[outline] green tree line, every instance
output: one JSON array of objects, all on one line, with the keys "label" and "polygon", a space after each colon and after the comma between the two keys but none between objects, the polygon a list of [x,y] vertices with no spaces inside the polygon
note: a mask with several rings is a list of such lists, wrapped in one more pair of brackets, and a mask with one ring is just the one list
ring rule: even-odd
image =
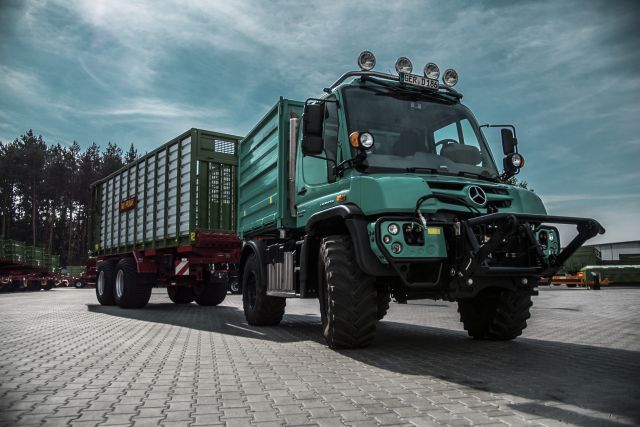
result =
[{"label": "green tree line", "polygon": [[51,253],[60,255],[62,265],[83,264],[88,255],[87,229],[90,200],[89,184],[110,174],[138,157],[137,151],[132,144],[126,153],[117,144],[109,142],[103,151],[95,142],[83,150],[75,140],[70,146],[47,143],[41,135],[36,136],[31,129],[8,144],[0,141],[0,238],[18,240],[42,247]]}]

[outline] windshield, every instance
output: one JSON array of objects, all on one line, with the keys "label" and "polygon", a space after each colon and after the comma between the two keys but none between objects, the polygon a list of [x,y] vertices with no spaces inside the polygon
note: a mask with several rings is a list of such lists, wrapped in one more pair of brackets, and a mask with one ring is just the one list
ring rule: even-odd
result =
[{"label": "windshield", "polygon": [[496,178],[498,173],[490,152],[474,118],[469,110],[461,104],[455,104],[445,98],[441,100],[431,95],[391,88],[367,87],[347,87],[344,91],[345,104],[349,133],[368,131],[374,136],[375,145],[367,154],[367,172],[374,172],[378,169],[418,172],[426,171],[436,173],[459,175],[471,174],[487,178]]}]

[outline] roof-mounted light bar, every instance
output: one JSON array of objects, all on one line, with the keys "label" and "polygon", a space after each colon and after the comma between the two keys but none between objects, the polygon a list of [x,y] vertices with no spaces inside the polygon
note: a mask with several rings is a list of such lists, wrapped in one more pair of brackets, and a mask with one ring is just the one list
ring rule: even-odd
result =
[{"label": "roof-mounted light bar", "polygon": [[[359,54],[357,62],[361,71],[350,71],[344,74],[329,87],[324,89],[325,92],[330,93],[348,78],[353,77],[358,77],[365,78],[370,77],[399,82],[400,80],[399,75],[395,75],[372,71],[376,64],[376,59],[374,54],[369,51],[364,51]],[[447,69],[442,76],[442,84],[438,83],[438,90],[444,90],[457,97],[463,96],[453,88],[458,81],[458,75],[456,71],[452,69]],[[399,57],[395,64],[395,68],[398,73],[409,74],[413,71],[413,66],[410,60],[405,57]],[[426,78],[437,81],[440,76],[440,68],[434,63],[429,62],[424,67],[423,71]]]}]

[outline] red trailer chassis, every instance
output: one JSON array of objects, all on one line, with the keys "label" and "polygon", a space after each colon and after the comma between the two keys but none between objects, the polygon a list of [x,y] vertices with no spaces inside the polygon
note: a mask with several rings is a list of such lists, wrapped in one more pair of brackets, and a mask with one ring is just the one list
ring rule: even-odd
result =
[{"label": "red trailer chassis", "polygon": [[[96,293],[100,303],[104,305],[117,304],[125,308],[142,307],[148,302],[148,296],[131,297],[127,298],[127,286],[131,289],[149,288],[155,286],[166,286],[170,297],[175,303],[187,303],[194,300],[201,305],[216,305],[224,299],[230,281],[236,278],[240,258],[241,242],[235,233],[213,232],[198,232],[191,244],[168,248],[136,250],[126,253],[100,255],[96,257],[97,265]],[[216,288],[216,297],[211,296],[212,288]],[[133,295],[135,291],[130,291],[129,295]],[[115,295],[112,299],[111,292]]]}]

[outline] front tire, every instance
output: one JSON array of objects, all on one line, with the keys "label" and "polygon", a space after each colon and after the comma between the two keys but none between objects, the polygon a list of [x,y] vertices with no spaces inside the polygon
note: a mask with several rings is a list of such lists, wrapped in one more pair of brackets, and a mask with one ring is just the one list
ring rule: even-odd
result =
[{"label": "front tire", "polygon": [[500,341],[516,339],[527,326],[526,320],[530,318],[530,308],[532,304],[531,295],[521,294],[507,289],[491,288],[480,293],[474,298],[462,299],[458,300],[458,311],[462,322],[469,335],[476,339],[495,340]]},{"label": "front tire", "polygon": [[377,320],[382,320],[386,315],[390,306],[391,297],[389,292],[378,291],[377,296],[377,317],[376,315]]},{"label": "front tire", "polygon": [[122,308],[140,308],[145,306],[148,302],[151,295],[152,287],[140,281],[135,261],[131,258],[124,258],[117,262],[114,291],[114,300],[117,305]]},{"label": "front tire", "polygon": [[99,303],[104,306],[114,305],[115,303],[114,291],[115,281],[115,260],[107,260],[109,261],[104,261],[99,264],[97,269],[96,290],[96,296]]},{"label": "front tire", "polygon": [[193,288],[186,287],[182,286],[167,286],[167,292],[169,297],[172,302],[176,304],[190,304],[194,299],[194,295]]},{"label": "front tire", "polygon": [[378,315],[378,302],[375,278],[362,272],[356,263],[352,241],[349,236],[333,235],[323,239],[320,249],[319,274],[321,309],[323,332],[328,345],[332,348],[358,348],[365,347],[371,344],[375,338]]},{"label": "front tire", "polygon": [[77,290],[78,289],[84,288],[84,283],[82,281],[78,280],[76,282],[75,280],[74,286]]},{"label": "front tire", "polygon": [[246,320],[250,325],[261,326],[271,326],[279,324],[283,317],[286,304],[286,298],[272,297],[267,295],[267,286],[266,281],[262,279],[257,258],[255,254],[250,254],[244,266],[242,281],[243,307]]}]

